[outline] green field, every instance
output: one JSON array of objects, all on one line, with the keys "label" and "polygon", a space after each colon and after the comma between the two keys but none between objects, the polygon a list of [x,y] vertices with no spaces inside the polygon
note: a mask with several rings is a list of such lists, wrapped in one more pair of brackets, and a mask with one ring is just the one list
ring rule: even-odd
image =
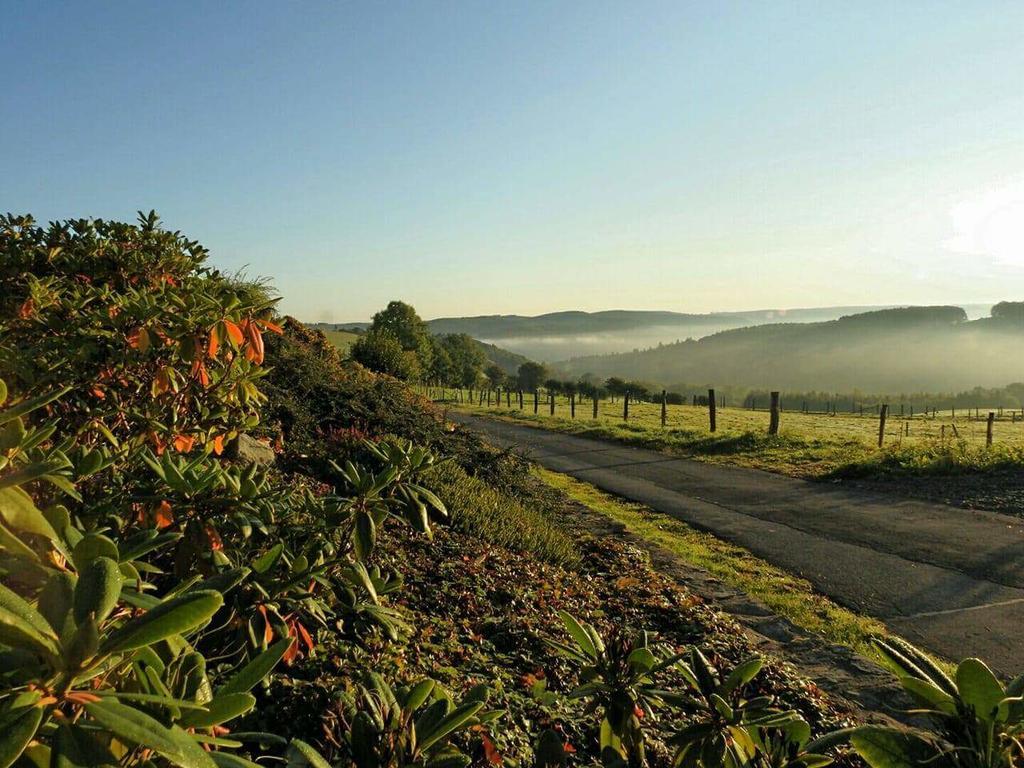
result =
[{"label": "green field", "polygon": [[477,393],[471,404],[467,391],[434,389],[428,394],[461,409],[482,412],[549,429],[624,442],[718,462],[740,464],[796,476],[818,478],[839,475],[923,474],[934,473],[949,474],[1024,467],[1024,420],[1006,411],[993,422],[993,447],[986,447],[986,410],[976,419],[964,410],[940,412],[934,416],[892,414],[887,418],[883,451],[877,448],[879,420],[873,408],[863,414],[782,412],[778,436],[768,436],[768,411],[729,407],[717,409],[717,431],[711,434],[707,406],[668,405],[666,427],[661,427],[659,403],[631,403],[628,422],[623,421],[622,399],[599,401],[598,418],[592,419],[592,401],[577,403],[575,419],[571,419],[569,399],[556,395],[554,416],[543,392],[536,416],[533,411],[533,395],[524,395],[524,408],[520,412],[515,394],[511,406],[479,405]]},{"label": "green field", "polygon": [[332,330],[325,330],[324,333],[330,342],[343,353],[347,354],[351,346],[360,336],[352,331]]}]

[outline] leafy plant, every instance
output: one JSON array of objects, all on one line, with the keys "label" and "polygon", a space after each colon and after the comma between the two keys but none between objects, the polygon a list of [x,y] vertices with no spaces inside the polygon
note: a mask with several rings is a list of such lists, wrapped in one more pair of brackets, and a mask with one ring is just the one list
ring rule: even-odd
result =
[{"label": "leafy plant", "polygon": [[1021,740],[1024,735],[1024,674],[1004,687],[982,660],[970,658],[960,662],[952,678],[926,655],[908,643],[892,639],[875,642],[908,694],[921,706],[916,712],[927,717],[934,726],[931,732],[907,731],[879,726],[867,726],[854,731],[851,737],[852,748],[873,768],[892,768],[917,763],[954,768],[1005,768],[1018,765],[1024,758],[1024,747]]},{"label": "leafy plant", "polygon": [[393,689],[377,674],[369,673],[353,695],[339,702],[334,738],[338,746],[344,745],[356,768],[403,768],[407,766],[427,766],[431,768],[464,768],[471,760],[451,743],[452,737],[461,731],[482,726],[500,716],[501,712],[485,709],[488,692],[486,686],[477,686],[457,705],[434,680],[424,679],[414,684]]}]

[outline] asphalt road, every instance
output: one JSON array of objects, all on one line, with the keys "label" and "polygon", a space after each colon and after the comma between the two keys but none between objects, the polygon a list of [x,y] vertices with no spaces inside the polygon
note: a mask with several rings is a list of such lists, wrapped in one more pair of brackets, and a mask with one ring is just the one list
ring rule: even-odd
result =
[{"label": "asphalt road", "polygon": [[1007,676],[1024,672],[1024,525],[1018,518],[871,493],[834,484],[815,483],[754,470],[674,458],[658,452],[557,433],[449,411],[449,417],[479,432],[497,447],[515,446],[546,468],[578,478],[611,493],[634,500],[743,547],[770,562],[809,580],[817,590],[855,611],[875,617],[908,640],[953,660],[976,655]]}]

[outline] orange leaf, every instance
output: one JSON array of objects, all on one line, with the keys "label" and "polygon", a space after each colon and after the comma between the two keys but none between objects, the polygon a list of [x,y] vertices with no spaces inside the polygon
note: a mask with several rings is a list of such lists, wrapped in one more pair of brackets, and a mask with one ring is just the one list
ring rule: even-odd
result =
[{"label": "orange leaf", "polygon": [[174,446],[177,451],[181,453],[187,453],[191,451],[194,445],[195,437],[190,435],[177,434],[174,439]]},{"label": "orange leaf", "polygon": [[262,336],[257,325],[253,322],[247,322],[245,326],[245,333],[248,341],[248,345],[246,349],[246,358],[257,365],[262,364],[264,358],[264,346]]},{"label": "orange leaf", "polygon": [[482,739],[486,760],[493,765],[501,765],[503,761],[502,757],[493,743],[487,735],[488,734],[482,734]]},{"label": "orange leaf", "polygon": [[35,304],[32,298],[28,297],[22,304],[19,309],[19,318],[24,319],[30,318],[35,313]]},{"label": "orange leaf", "polygon": [[219,336],[217,326],[215,323],[209,333],[207,353],[211,359],[216,357],[219,346]]},{"label": "orange leaf", "polygon": [[170,503],[164,499],[158,506],[154,513],[154,520],[155,526],[159,529],[166,528],[173,524],[174,519]]},{"label": "orange leaf", "polygon": [[297,628],[299,636],[309,652],[313,651],[315,644],[310,634],[307,630],[301,623],[302,622],[295,621],[295,627]]},{"label": "orange leaf", "polygon": [[237,346],[242,344],[244,339],[243,333],[240,327],[231,320],[225,319],[223,322],[228,335],[233,342]]},{"label": "orange leaf", "polygon": [[142,352],[146,352],[150,346],[150,335],[146,329],[141,327],[135,329],[127,335],[127,339],[129,346]]},{"label": "orange leaf", "polygon": [[214,454],[218,456],[222,455],[224,449],[223,442],[224,435],[218,435],[213,438],[212,443],[212,450]]},{"label": "orange leaf", "polygon": [[261,604],[258,608],[263,617],[265,625],[264,632],[264,641],[267,645],[272,642],[274,636],[272,627],[268,617],[266,607]]},{"label": "orange leaf", "polygon": [[106,395],[102,387],[98,386],[92,387],[92,393],[96,398],[101,400],[105,399]]},{"label": "orange leaf", "polygon": [[194,362],[192,368],[192,374],[193,378],[197,379],[203,387],[208,387],[210,381],[208,372],[205,365],[202,360],[197,358]]},{"label": "orange leaf", "polygon": [[286,664],[290,665],[298,656],[299,652],[298,641],[294,639],[285,652],[282,657]]},{"label": "orange leaf", "polygon": [[266,320],[259,321],[263,328],[279,335],[283,335],[283,328],[279,325],[270,321]]},{"label": "orange leaf", "polygon": [[204,530],[211,548],[214,551],[218,551],[223,549],[223,544],[221,538],[215,528],[211,524],[207,524],[204,526]]},{"label": "orange leaf", "polygon": [[165,449],[165,443],[163,439],[158,435],[154,432],[150,432],[150,438],[154,445],[154,449],[157,456],[162,455]]}]

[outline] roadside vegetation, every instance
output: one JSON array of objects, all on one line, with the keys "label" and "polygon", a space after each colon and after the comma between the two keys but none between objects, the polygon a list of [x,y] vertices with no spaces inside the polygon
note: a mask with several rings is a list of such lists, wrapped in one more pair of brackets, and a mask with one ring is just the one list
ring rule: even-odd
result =
[{"label": "roadside vegetation", "polygon": [[[896,767],[921,757],[932,765],[1015,765],[1024,715],[1018,680],[1005,689],[978,660],[965,661],[951,680],[903,646],[886,649],[910,691],[935,709],[936,728],[912,733],[856,724],[844,707],[780,662],[756,654],[735,623],[653,568],[645,553],[612,538],[589,537],[550,494],[535,491],[521,461],[447,425],[440,412],[398,380],[347,362],[323,334],[276,314],[269,287],[218,273],[199,244],[162,228],[152,212],[133,224],[81,219],[39,227],[27,216],[0,220],[0,768],[339,766],[362,768],[538,766],[813,768],[834,761]],[[422,366],[420,340],[403,336],[408,313],[398,306],[381,328]]]}]

